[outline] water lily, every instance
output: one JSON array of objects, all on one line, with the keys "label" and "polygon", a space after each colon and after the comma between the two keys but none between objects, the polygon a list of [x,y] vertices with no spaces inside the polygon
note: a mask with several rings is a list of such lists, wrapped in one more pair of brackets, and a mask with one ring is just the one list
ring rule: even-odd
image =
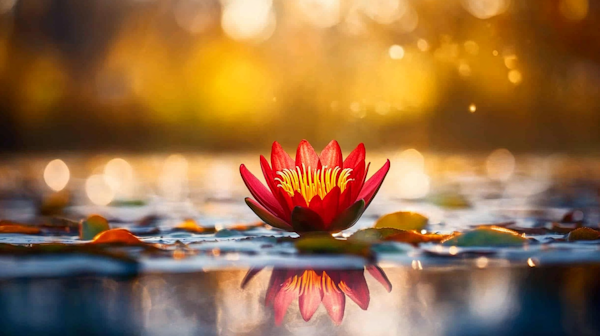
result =
[{"label": "water lily", "polygon": [[277,142],[273,143],[271,154],[271,165],[262,154],[260,160],[262,171],[268,187],[261,183],[242,163],[240,170],[242,178],[254,198],[245,198],[246,202],[259,218],[272,226],[283,230],[299,232],[317,231],[338,232],[353,226],[374,198],[390,168],[389,159],[370,179],[366,180],[369,164],[365,164],[366,151],[364,145],[360,143],[344,160],[339,144],[334,140],[329,143],[318,156],[308,141],[302,140],[297,149],[295,160],[290,157]]},{"label": "water lily", "polygon": [[[370,294],[364,274],[364,269],[342,270],[297,269],[275,268],[272,272],[265,299],[265,305],[274,307],[275,322],[278,326],[282,322],[288,308],[293,301],[298,298],[300,313],[305,321],[309,321],[322,302],[332,320],[337,326],[342,322],[345,309],[346,295],[363,310],[367,310],[370,302]],[[374,265],[370,265],[365,268],[389,293],[392,288],[391,284],[382,269]],[[242,288],[262,269],[258,268],[248,272],[242,283]]]}]

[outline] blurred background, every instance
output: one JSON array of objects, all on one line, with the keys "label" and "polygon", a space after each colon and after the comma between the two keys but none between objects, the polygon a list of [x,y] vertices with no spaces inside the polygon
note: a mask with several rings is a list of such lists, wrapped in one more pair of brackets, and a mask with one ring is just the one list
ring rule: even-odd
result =
[{"label": "blurred background", "polygon": [[0,150],[7,152],[72,150],[85,151],[211,151],[266,150],[274,139],[290,147],[307,137],[318,148],[335,138],[346,148],[363,141],[371,149],[417,148],[429,152],[486,152],[501,147],[517,152],[553,153],[557,151],[588,154],[600,148],[600,3],[587,0],[545,0],[529,1],[491,0],[195,0],[0,0]]}]

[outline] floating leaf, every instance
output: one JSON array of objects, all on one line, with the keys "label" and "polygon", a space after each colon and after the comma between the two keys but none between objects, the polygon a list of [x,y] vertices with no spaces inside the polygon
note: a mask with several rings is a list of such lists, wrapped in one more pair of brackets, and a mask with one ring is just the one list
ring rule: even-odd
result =
[{"label": "floating leaf", "polygon": [[432,197],[431,202],[434,204],[444,208],[455,209],[466,209],[472,206],[470,202],[463,195],[459,194],[441,194],[436,196]]},{"label": "floating leaf", "polygon": [[187,219],[173,229],[178,230],[195,233],[214,233],[216,229],[212,228],[208,228],[200,226],[197,222],[192,219]]},{"label": "floating leaf", "polygon": [[583,241],[596,240],[600,239],[600,232],[591,228],[587,227],[582,227],[577,229],[576,229],[568,234],[567,239],[567,241]]},{"label": "floating leaf", "polygon": [[516,232],[502,227],[481,227],[476,229],[450,237],[442,241],[442,244],[446,246],[475,247],[489,247],[512,246],[521,246],[528,241]]},{"label": "floating leaf", "polygon": [[397,212],[388,214],[383,216],[378,219],[374,226],[376,228],[392,228],[402,230],[415,230],[419,231],[424,229],[428,223],[428,218],[420,214],[412,212],[402,212]]},{"label": "floating leaf", "polygon": [[90,244],[114,244],[137,245],[145,244],[129,231],[121,228],[117,228],[101,232],[96,236]]},{"label": "floating leaf", "polygon": [[266,224],[262,222],[256,222],[254,223],[242,224],[238,224],[228,227],[228,229],[233,230],[241,231],[245,231],[253,229],[262,227],[266,227]]},{"label": "floating leaf", "polygon": [[351,235],[348,239],[350,241],[356,241],[371,244],[378,243],[384,240],[386,236],[397,234],[400,230],[389,228],[368,228],[361,230],[357,231]]},{"label": "floating leaf", "polygon": [[97,215],[93,215],[84,220],[82,220],[80,224],[79,238],[83,240],[90,240],[95,238],[98,234],[102,232],[110,229],[109,223],[104,217]]},{"label": "floating leaf", "polygon": [[218,231],[215,233],[215,237],[222,238],[235,237],[239,237],[244,236],[241,232],[234,230],[227,229],[223,229],[223,230]]},{"label": "floating leaf", "polygon": [[0,233],[6,233],[29,234],[38,234],[42,231],[38,228],[30,225],[26,225],[2,220],[4,221],[0,221]]},{"label": "floating leaf", "polygon": [[416,245],[426,242],[439,242],[449,237],[449,235],[429,234],[422,234],[415,231],[409,231],[390,228],[370,228],[355,232],[355,233],[347,239],[350,241],[358,241],[371,244],[378,243],[384,241],[392,241],[406,243]]},{"label": "floating leaf", "polygon": [[115,207],[141,207],[147,205],[147,202],[143,200],[114,200],[108,205]]},{"label": "floating leaf", "polygon": [[366,257],[370,257],[370,244],[358,241],[342,240],[337,239],[328,234],[319,233],[315,234],[308,234],[294,240],[295,245],[299,252],[309,254],[352,254]]}]

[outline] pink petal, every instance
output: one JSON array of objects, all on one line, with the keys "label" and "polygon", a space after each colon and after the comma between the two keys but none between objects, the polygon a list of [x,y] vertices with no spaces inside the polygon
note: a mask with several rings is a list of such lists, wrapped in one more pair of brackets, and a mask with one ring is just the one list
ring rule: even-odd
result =
[{"label": "pink petal", "polygon": [[322,219],[319,214],[310,209],[306,207],[296,206],[292,212],[292,226],[295,232],[324,231],[324,225]]},{"label": "pink petal", "polygon": [[334,219],[338,213],[338,206],[340,195],[340,188],[336,186],[330,191],[325,196],[322,202],[322,210],[321,215],[324,223],[327,227]]},{"label": "pink petal", "polygon": [[336,140],[332,140],[322,151],[319,158],[322,166],[326,166],[329,168],[341,167],[343,164],[343,160],[341,148]]},{"label": "pink petal", "polygon": [[266,181],[274,197],[278,202],[283,211],[282,216],[286,221],[290,221],[291,212],[291,208],[289,208],[286,198],[283,196],[282,192],[285,193],[282,188],[276,187],[279,183],[275,180],[275,176],[268,162],[265,157],[261,155],[260,160],[261,168]]},{"label": "pink petal", "polygon": [[287,279],[288,273],[288,269],[273,269],[271,274],[270,279],[265,298],[265,306],[269,306],[274,300],[276,296],[282,288],[283,284]]},{"label": "pink petal", "polygon": [[283,211],[280,205],[269,190],[242,164],[240,167],[240,172],[243,180],[245,184],[251,193],[258,202],[270,211],[277,215],[279,217],[283,217]]},{"label": "pink petal", "polygon": [[361,160],[365,160],[366,152],[365,148],[363,143],[360,143],[346,158],[343,163],[343,168],[349,168],[354,169],[357,163],[361,161]]},{"label": "pink petal", "polygon": [[274,215],[251,198],[248,197],[244,199],[246,203],[255,214],[262,220],[266,223],[274,227],[287,231],[292,231],[291,225],[284,221],[280,218]]},{"label": "pink petal", "polygon": [[299,303],[299,308],[302,316],[305,321],[309,321],[318,308],[322,300],[323,296],[321,288],[321,280],[314,270],[306,270],[302,276],[302,282],[300,290]]},{"label": "pink petal", "polygon": [[363,213],[364,211],[365,204],[364,200],[357,200],[354,204],[343,211],[339,213],[329,226],[327,231],[333,232],[337,232],[342,231],[354,225]]},{"label": "pink petal", "polygon": [[336,325],[340,325],[343,319],[345,307],[345,296],[343,292],[336,286],[335,282],[332,278],[337,278],[338,283],[339,281],[339,274],[337,277],[333,274],[337,272],[333,271],[332,273],[332,277],[329,276],[327,271],[324,271],[322,277],[323,289],[323,297],[322,301],[329,315],[333,321]]},{"label": "pink petal", "polygon": [[392,288],[392,286],[389,280],[386,275],[382,269],[375,265],[368,265],[370,266],[366,266],[367,271],[385,288],[387,292],[391,292]]},{"label": "pink petal", "polygon": [[366,311],[369,305],[370,297],[369,290],[365,279],[363,270],[350,270],[346,271],[340,272],[340,281],[339,285],[340,289],[362,309]]},{"label": "pink petal", "polygon": [[275,321],[275,325],[280,325],[285,315],[288,308],[291,303],[299,294],[299,289],[297,286],[293,286],[292,282],[298,280],[290,276],[284,283],[279,291],[275,297],[274,301]]},{"label": "pink petal", "polygon": [[386,162],[365,184],[358,196],[358,199],[364,199],[366,204],[364,209],[366,209],[378,191],[390,168],[390,161],[386,159]]},{"label": "pink petal", "polygon": [[296,158],[296,166],[300,167],[304,164],[307,170],[309,167],[313,170],[320,168],[319,158],[314,149],[307,140],[302,140],[299,145],[297,149]]},{"label": "pink petal", "polygon": [[352,192],[351,188],[346,188],[341,194],[339,200],[338,211],[341,211],[347,208],[352,205],[355,200],[351,198]]},{"label": "pink petal", "polygon": [[355,180],[348,183],[348,188],[352,189],[350,197],[351,201],[356,201],[359,194],[364,184],[364,179],[366,175],[365,166],[365,160],[360,160],[362,161],[358,162],[351,174],[351,178]]},{"label": "pink petal", "polygon": [[293,196],[292,199],[294,206],[297,206],[308,207],[308,204],[301,193],[297,191],[295,191]]},{"label": "pink petal", "polygon": [[283,149],[279,143],[275,141],[272,146],[271,157],[271,163],[273,171],[276,172],[281,171],[285,169],[289,169],[291,170],[295,169],[295,164],[293,159]]},{"label": "pink petal", "polygon": [[310,201],[309,206],[309,208],[318,214],[322,217],[323,209],[323,202],[319,195],[315,195]]}]

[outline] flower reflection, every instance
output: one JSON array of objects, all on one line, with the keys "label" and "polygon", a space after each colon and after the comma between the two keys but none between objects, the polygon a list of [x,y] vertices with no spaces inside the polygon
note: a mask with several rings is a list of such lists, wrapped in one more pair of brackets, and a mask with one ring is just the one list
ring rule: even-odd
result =
[{"label": "flower reflection", "polygon": [[[334,269],[330,270],[310,269],[276,268],[272,271],[265,299],[265,306],[274,306],[275,321],[277,325],[281,324],[288,308],[294,299],[298,298],[299,309],[304,320],[309,321],[322,302],[333,322],[337,325],[341,324],[344,316],[346,296],[356,303],[362,310],[367,310],[370,302],[370,294],[364,274],[364,269],[339,270]],[[364,268],[389,292],[392,288],[391,283],[381,268],[371,265]],[[252,268],[246,275],[241,285],[243,289],[247,284],[262,268]]]}]

